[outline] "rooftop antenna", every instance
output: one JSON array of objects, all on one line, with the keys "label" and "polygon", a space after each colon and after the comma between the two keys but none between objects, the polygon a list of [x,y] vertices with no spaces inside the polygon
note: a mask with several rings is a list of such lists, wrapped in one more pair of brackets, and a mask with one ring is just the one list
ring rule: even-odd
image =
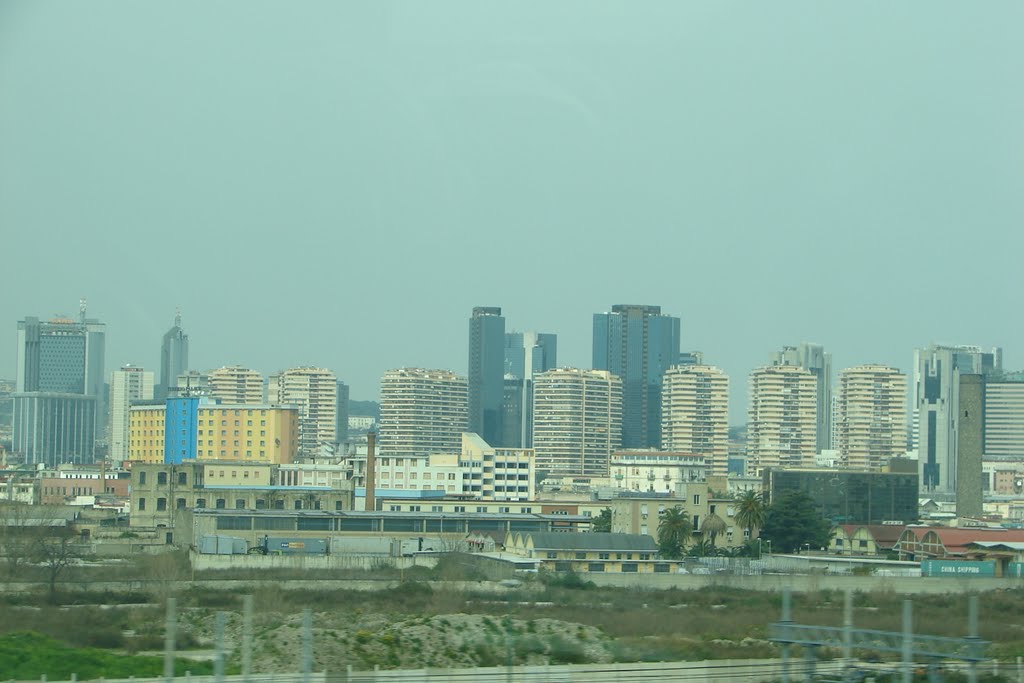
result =
[{"label": "rooftop antenna", "polygon": [[180,329],[181,325],[181,311],[180,306],[178,306],[175,313],[174,326]]},{"label": "rooftop antenna", "polygon": [[87,302],[84,297],[80,299],[79,303],[80,317],[80,321],[83,325],[86,320]]}]

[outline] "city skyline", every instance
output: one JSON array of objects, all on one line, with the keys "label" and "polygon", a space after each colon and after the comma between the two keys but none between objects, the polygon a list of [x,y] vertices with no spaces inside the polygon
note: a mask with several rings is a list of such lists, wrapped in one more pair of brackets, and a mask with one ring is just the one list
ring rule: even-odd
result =
[{"label": "city skyline", "polygon": [[[273,363],[272,359],[266,367],[249,364],[214,360],[212,364],[197,364],[191,361],[189,369],[193,372],[213,372],[234,367],[239,367],[259,373],[264,379],[294,367],[323,367],[331,370],[350,387],[351,398],[355,400],[380,400],[380,382],[387,371],[405,367],[434,367],[467,376],[465,358],[468,353],[468,343],[464,341],[461,363],[457,361],[448,366],[438,364],[418,365],[398,362],[386,363],[374,383],[366,384],[367,372],[355,372],[350,376],[337,366],[313,359],[304,364]],[[687,363],[686,354],[691,351],[701,352],[707,364],[722,368],[731,377],[745,377],[765,364],[756,359],[779,355],[777,351],[757,346],[757,350],[747,355],[755,360],[754,365],[745,371],[738,371],[717,360],[718,356],[714,348],[700,348],[687,344],[686,315],[669,309],[662,314],[681,318],[683,330],[681,347],[683,351],[680,363]],[[965,345],[962,341],[957,343],[921,341],[905,351],[903,364],[898,360],[889,362],[857,354],[858,361],[832,361],[831,378],[834,389],[842,370],[862,365],[879,364],[892,367],[911,377],[914,373],[917,350],[926,346],[956,346]],[[105,361],[107,367],[138,366],[159,376],[162,333],[150,342],[149,348],[154,360],[149,363],[111,361],[111,348],[123,348],[123,344],[117,344],[117,332],[103,315],[94,316],[90,304],[90,316],[102,321],[107,333],[105,343],[107,349]],[[587,347],[572,355],[580,362],[562,362],[561,352],[558,367],[565,368],[592,369],[590,363],[579,356],[592,356],[593,336],[581,343]],[[746,424],[747,407],[744,401],[730,400],[728,420],[731,427]],[[834,355],[832,347],[807,340],[787,339],[778,344],[777,348],[809,344],[813,346],[825,346],[829,356],[847,357],[842,348],[837,349]],[[1005,353],[1008,349],[1012,360],[1015,348],[997,342],[992,344],[982,343],[968,337],[966,346],[977,346],[983,349],[998,347]],[[231,355],[229,351],[218,353],[210,350],[205,342],[202,357],[227,359]],[[364,377],[362,384],[370,388],[369,393],[352,392],[351,387],[358,382],[354,378]],[[466,319],[464,314],[458,324],[463,328],[453,332],[453,339],[465,339],[465,330]],[[348,363],[342,363],[340,367],[363,368],[365,364],[355,357]],[[552,329],[551,334],[560,337],[577,337],[573,332],[563,333],[560,329]],[[1019,366],[1004,360],[1003,367],[1007,370],[1016,370]],[[138,358],[144,355],[136,351],[123,354],[128,358]],[[15,379],[16,373],[12,369],[7,376],[0,374],[0,379]],[[516,313],[517,318],[532,319],[528,311]],[[57,320],[68,319],[65,314],[55,314],[52,318]],[[16,348],[16,333],[12,331],[8,335]],[[42,316],[35,316],[44,324],[50,320]],[[29,313],[23,313],[18,320],[33,316]],[[180,321],[181,311],[176,311],[176,322]],[[914,427],[908,413],[908,428]],[[514,334],[513,326],[508,326],[508,334]],[[194,340],[197,336],[190,328],[189,334]],[[591,313],[589,323],[592,331],[592,318],[595,313]],[[459,350],[457,345],[453,345],[457,356]],[[913,398],[908,396],[908,401],[913,402]]]},{"label": "city skyline", "polygon": [[[73,311],[80,296],[109,327],[108,369],[131,363],[158,372],[159,342],[179,305],[190,340],[190,365],[204,369],[237,364],[270,373],[306,365],[328,367],[349,384],[353,399],[375,399],[384,371],[399,366],[465,369],[465,318],[475,305],[499,305],[517,328],[559,334],[559,365],[590,366],[591,316],[617,302],[652,302],[682,321],[682,350],[703,349],[707,360],[740,382],[774,350],[808,340],[831,351],[835,369],[878,362],[911,373],[911,350],[933,343],[1007,347],[1006,367],[1024,367],[1014,341],[1024,338],[1024,322],[1015,311],[1024,220],[1018,152],[1024,144],[1024,91],[1015,86],[1024,58],[1024,4],[1000,3],[998,11],[916,1],[883,9],[862,4],[734,6],[705,2],[652,4],[523,2],[497,7],[443,0],[432,5],[321,3],[308,13],[268,3],[246,8],[246,30],[238,32],[236,4],[198,7],[190,2],[151,4],[2,3],[0,18],[0,221],[10,289],[0,300],[0,322]],[[0,377],[14,377],[15,340],[0,334]],[[217,293],[235,287],[258,294],[221,303]],[[743,422],[741,402],[732,402],[731,423]],[[130,244],[133,258],[116,258]]]}]

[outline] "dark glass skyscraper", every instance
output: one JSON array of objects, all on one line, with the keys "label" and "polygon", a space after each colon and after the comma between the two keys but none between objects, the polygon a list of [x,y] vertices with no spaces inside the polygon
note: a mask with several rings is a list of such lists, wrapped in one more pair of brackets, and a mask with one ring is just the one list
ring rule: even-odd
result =
[{"label": "dark glass skyscraper", "polygon": [[[533,409],[533,379],[535,375],[557,368],[557,335],[549,333],[523,332],[510,332],[505,334],[505,361],[506,407],[504,417],[505,447],[532,447]],[[518,409],[514,409],[510,402],[518,399],[519,405]]]},{"label": "dark glass skyscraper", "polygon": [[680,360],[680,318],[660,314],[660,306],[628,305],[614,305],[611,313],[595,314],[593,320],[593,369],[607,370],[621,378],[623,386],[623,413],[622,444],[624,448],[660,448],[661,404],[661,386],[664,372]]},{"label": "dark glass skyscraper", "polygon": [[502,446],[503,422],[505,320],[499,307],[475,307],[469,325],[468,405],[469,409],[468,431],[476,433],[492,446]]},{"label": "dark glass skyscraper", "polygon": [[188,371],[189,338],[181,326],[181,314],[177,311],[174,321],[174,325],[163,337],[161,349],[160,378],[155,394],[157,399],[166,398],[177,385],[178,377]]},{"label": "dark glass skyscraper", "polygon": [[96,438],[104,432],[106,419],[104,362],[105,358],[105,325],[97,320],[87,318],[83,299],[79,319],[59,318],[44,322],[32,316],[18,322],[18,355],[13,430],[14,450],[25,458],[26,462],[53,465],[63,462],[92,462]]}]

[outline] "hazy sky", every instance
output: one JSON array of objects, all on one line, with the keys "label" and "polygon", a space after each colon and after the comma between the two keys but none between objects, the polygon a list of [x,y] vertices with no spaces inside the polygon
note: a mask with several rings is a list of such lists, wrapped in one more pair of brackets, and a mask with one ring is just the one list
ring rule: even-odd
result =
[{"label": "hazy sky", "polygon": [[1024,254],[1024,2],[938,2],[514,1],[137,2],[0,1],[0,235],[4,273],[0,313],[0,376],[14,376],[16,320],[76,311],[79,296],[108,326],[108,369],[129,362],[156,367],[161,337],[180,305],[197,369],[237,363],[268,372],[299,364],[327,365],[351,385],[353,398],[376,398],[381,372],[400,365],[467,369],[467,320],[474,305],[501,305],[510,328],[557,332],[561,365],[590,366],[591,315],[618,303],[658,304],[682,319],[683,348],[701,350],[731,375],[733,421],[743,421],[747,373],[781,345],[816,340],[833,352],[836,368],[877,360],[909,370],[913,348],[934,341],[1005,346],[1007,366],[1022,367],[1021,261]]}]

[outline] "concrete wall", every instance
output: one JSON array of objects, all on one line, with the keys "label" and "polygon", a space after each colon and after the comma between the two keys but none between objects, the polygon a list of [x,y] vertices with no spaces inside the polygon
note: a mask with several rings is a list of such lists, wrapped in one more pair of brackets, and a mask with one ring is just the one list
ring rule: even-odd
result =
[{"label": "concrete wall", "polygon": [[393,557],[379,554],[285,555],[221,555],[192,553],[191,558],[193,569],[200,570],[277,569],[309,570],[314,569],[363,569],[370,570],[383,567],[405,569],[417,566],[434,567],[439,559],[435,556]]},{"label": "concrete wall", "polygon": [[[247,679],[253,683],[328,683],[465,683],[469,681],[531,681],[537,683],[613,683],[630,680],[699,681],[703,683],[755,683],[778,680],[782,661],[771,659],[756,660],[710,660],[699,662],[680,662],[501,667],[456,669],[349,671],[311,674],[307,680],[302,674],[256,674]],[[817,673],[832,674],[840,672],[840,661],[818,662]],[[109,680],[105,683],[165,683],[163,678]],[[214,676],[191,676],[188,683],[215,683]],[[795,661],[790,664],[792,674],[799,676],[805,672],[804,663]],[[243,683],[243,676],[224,676],[224,683]],[[184,682],[185,678],[175,679]]]},{"label": "concrete wall", "polygon": [[901,594],[950,593],[964,593],[1024,587],[1024,579],[993,578],[989,579],[854,576],[834,575],[773,575],[749,576],[654,574],[650,575],[612,574],[596,574],[587,574],[585,578],[600,586],[638,588],[655,590],[674,588],[693,590],[709,587],[728,587],[747,590],[780,591],[787,586],[795,592],[806,592],[823,590],[888,591]]}]

